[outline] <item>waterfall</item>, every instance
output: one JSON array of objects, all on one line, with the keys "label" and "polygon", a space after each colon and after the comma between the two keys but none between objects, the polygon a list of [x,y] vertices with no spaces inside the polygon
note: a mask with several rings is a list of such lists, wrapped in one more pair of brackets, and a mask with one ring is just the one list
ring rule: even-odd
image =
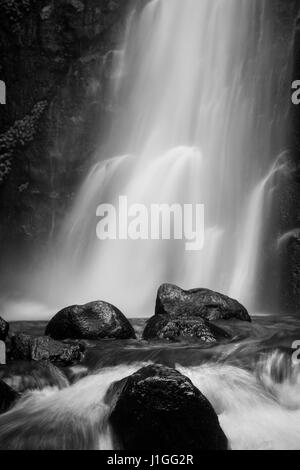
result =
[{"label": "waterfall", "polygon": [[[278,44],[271,18],[271,1],[264,0],[151,0],[142,10],[131,15],[122,50],[117,59],[115,77],[111,92],[116,115],[106,147],[106,155],[98,154],[98,164],[92,168],[77,196],[73,209],[67,217],[58,243],[52,278],[38,274],[52,300],[63,305],[102,299],[117,305],[129,316],[148,316],[152,313],[156,290],[161,282],[172,282],[184,288],[204,287],[230,294],[243,301],[250,310],[256,309],[257,300],[256,280],[261,267],[262,235],[265,231],[264,203],[267,183],[272,176],[274,163],[286,144],[287,109],[280,107],[280,94],[289,74],[286,57],[283,65],[278,57]],[[96,208],[101,203],[116,204],[120,195],[127,196],[129,204],[203,204],[205,209],[205,241],[203,250],[188,252],[181,240],[98,240],[96,236]]]}]

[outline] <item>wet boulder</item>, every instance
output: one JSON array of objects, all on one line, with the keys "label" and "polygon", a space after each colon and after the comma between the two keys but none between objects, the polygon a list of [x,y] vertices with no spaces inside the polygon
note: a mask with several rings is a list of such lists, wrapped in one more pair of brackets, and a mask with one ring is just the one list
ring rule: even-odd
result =
[{"label": "wet boulder", "polygon": [[47,360],[45,361],[59,362],[66,365],[82,361],[85,348],[82,344],[69,344],[64,342],[56,341],[46,336],[37,337],[24,334],[17,334],[11,338],[11,346],[10,355],[15,359],[39,361]]},{"label": "wet boulder", "polygon": [[1,316],[0,319],[0,340],[5,341],[8,334],[9,329],[9,325]]},{"label": "wet boulder", "polygon": [[85,339],[94,340],[106,338],[123,339],[135,338],[135,333],[133,327],[121,311],[114,306],[104,301],[96,301],[83,305],[76,305],[65,308],[56,314],[48,323],[45,334],[59,340],[68,338],[73,339]]},{"label": "wet boulder", "polygon": [[0,414],[4,413],[10,409],[14,404],[19,397],[19,394],[4,382],[4,381],[0,380]]},{"label": "wet boulder", "polygon": [[230,338],[230,335],[222,329],[199,317],[190,317],[186,318],[169,315],[163,315],[155,315],[148,320],[143,333],[143,339],[147,340],[162,339],[173,341],[178,341],[184,339],[195,339],[203,341],[205,343],[214,343],[218,341]]},{"label": "wet boulder", "polygon": [[156,300],[155,315],[161,315],[166,314],[178,317],[201,317],[207,320],[226,320],[233,319],[251,322],[251,319],[246,309],[238,301],[227,296],[211,290],[202,288],[188,290],[184,290],[172,284],[164,284],[159,287]]},{"label": "wet boulder", "polygon": [[115,444],[114,448],[128,450],[169,451],[191,451],[227,449],[227,439],[220,426],[217,415],[209,401],[204,396],[193,384],[190,380],[174,369],[158,365],[151,365],[141,369],[137,372],[119,382],[113,383],[107,393],[106,400],[112,409],[110,421],[114,435]]}]

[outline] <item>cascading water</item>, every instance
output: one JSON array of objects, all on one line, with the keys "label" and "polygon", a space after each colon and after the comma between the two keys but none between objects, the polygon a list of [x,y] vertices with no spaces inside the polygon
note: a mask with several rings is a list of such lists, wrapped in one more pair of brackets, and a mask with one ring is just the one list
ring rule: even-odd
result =
[{"label": "cascading water", "polygon": [[[171,282],[186,288],[201,286],[227,293],[245,303],[250,310],[257,308],[256,278],[260,268],[265,205],[266,182],[279,152],[285,145],[288,98],[278,114],[278,96],[289,72],[286,63],[281,75],[272,73],[279,67],[270,16],[270,3],[266,0],[152,0],[137,17],[131,16],[121,62],[118,54],[118,69],[112,92],[118,107],[117,118],[112,128],[105,156],[99,154],[99,162],[92,170],[83,185],[71,214],[67,218],[58,248],[59,260],[54,266],[52,284],[46,274],[46,290],[52,293],[56,303],[85,302],[95,298],[101,298],[116,304],[130,316],[147,316],[151,313],[157,286],[163,282]],[[96,237],[96,209],[99,203],[111,203],[117,206],[119,195],[127,196],[128,204],[175,203],[199,203],[205,205],[205,242],[203,251],[186,252],[183,242],[113,240],[100,242]]]},{"label": "cascading water", "polygon": [[[7,369],[0,369],[0,377],[18,391],[30,390],[7,412],[0,416],[0,449],[112,449],[117,446],[110,425],[110,409],[105,397],[110,385],[149,363],[161,363],[176,368],[191,379],[213,405],[231,449],[300,449],[299,362],[293,363],[290,347],[300,335],[300,320],[288,315],[275,316],[255,313],[268,299],[259,299],[258,284],[264,263],[264,239],[278,250],[290,233],[279,236],[270,223],[272,211],[272,193],[278,176],[288,170],[286,147],[290,64],[286,54],[278,54],[280,46],[272,20],[272,0],[151,0],[141,11],[133,12],[128,23],[123,50],[117,53],[109,102],[117,115],[107,142],[105,155],[101,154],[83,183],[71,212],[66,218],[61,235],[53,249],[51,260],[30,284],[31,295],[51,306],[51,310],[29,302],[21,305],[22,318],[50,318],[56,307],[102,299],[117,305],[129,317],[151,316],[153,310],[156,289],[162,282],[171,282],[187,289],[198,286],[214,289],[237,298],[252,312],[254,323],[230,321],[220,322],[231,338],[223,342],[208,345],[194,339],[176,343],[140,341],[144,320],[140,318],[131,320],[139,339],[86,341],[87,352],[82,364],[56,372],[51,368],[12,362]],[[119,196],[126,196],[128,204],[205,204],[205,242],[202,251],[185,251],[185,240],[98,240],[96,236],[96,209],[100,203],[110,203],[118,207]],[[46,330],[43,322],[11,324],[13,332],[23,331],[38,335]],[[18,306],[12,302],[4,309],[8,320],[19,318]],[[271,274],[266,282],[272,283]]]},{"label": "cascading water", "polygon": [[[300,429],[299,368],[293,370],[292,375],[285,365],[285,356],[277,352],[266,356],[263,364],[257,364],[256,376],[241,368],[228,364],[208,362],[194,367],[185,367],[177,365],[177,369],[192,380],[195,386],[199,388],[210,401],[219,417],[220,423],[228,439],[230,448],[234,450],[299,450]],[[13,409],[0,416],[0,449],[21,450],[63,450],[67,449],[84,450],[93,449],[108,450],[117,449],[109,423],[109,408],[105,401],[105,395],[111,383],[132,374],[146,364],[134,363],[101,370],[80,380],[74,384],[60,390],[56,387],[48,387],[41,391],[31,391],[20,400]],[[274,377],[272,370],[278,373],[278,378]]]}]

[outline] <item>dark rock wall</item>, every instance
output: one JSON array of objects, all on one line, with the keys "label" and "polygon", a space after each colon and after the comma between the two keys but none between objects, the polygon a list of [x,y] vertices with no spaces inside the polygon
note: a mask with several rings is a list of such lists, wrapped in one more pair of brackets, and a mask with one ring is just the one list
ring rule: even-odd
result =
[{"label": "dark rock wall", "polygon": [[[293,107],[292,113],[293,119],[293,128],[292,155],[295,169],[291,183],[289,196],[291,200],[290,206],[293,235],[290,240],[287,250],[287,255],[284,259],[284,263],[287,269],[286,284],[283,289],[283,294],[285,294],[285,302],[289,310],[295,310],[299,311],[300,307],[300,105]],[[293,80],[300,80],[300,7],[298,4],[298,16],[296,24],[294,48],[294,63]]]},{"label": "dark rock wall", "polygon": [[107,89],[112,75],[111,64],[114,51],[120,47],[128,10],[134,2],[130,0],[0,0],[0,79],[7,83],[7,104],[0,107],[0,242],[3,254],[6,246],[12,246],[20,253],[39,245],[42,249],[56,232],[63,214],[73,198],[78,182],[90,166],[92,156],[98,140],[104,143],[113,111],[107,99]]},{"label": "dark rock wall", "polygon": [[269,19],[273,41],[273,55],[276,60],[276,69],[270,71],[266,78],[272,94],[274,110],[277,114],[272,130],[272,141],[270,145],[270,149],[274,163],[273,171],[265,185],[264,223],[256,286],[257,310],[274,312],[295,311],[300,297],[294,292],[292,276],[293,264],[287,248],[291,240],[289,233],[294,231],[298,224],[296,209],[297,203],[297,175],[293,148],[294,132],[292,96],[291,83],[294,79],[295,73],[295,27],[300,4],[300,0],[268,0]]},{"label": "dark rock wall", "polygon": [[[298,312],[300,308],[300,105],[297,106],[291,103],[290,124],[290,145],[288,159],[288,164],[278,183],[278,189],[275,198],[277,204],[279,233],[280,236],[284,235],[278,247],[279,251],[280,263],[278,292],[280,292],[279,303],[280,311],[294,312]],[[293,50],[292,81],[296,80],[300,80],[300,2],[297,0],[293,2],[294,6],[294,31]],[[273,295],[275,294],[276,286],[273,287]]]}]

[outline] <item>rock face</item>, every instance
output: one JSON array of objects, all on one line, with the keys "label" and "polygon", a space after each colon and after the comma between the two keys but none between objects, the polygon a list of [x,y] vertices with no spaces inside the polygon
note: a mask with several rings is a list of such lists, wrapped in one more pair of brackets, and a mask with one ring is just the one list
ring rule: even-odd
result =
[{"label": "rock face", "polygon": [[19,394],[6,384],[4,381],[0,380],[0,414],[7,412],[19,397]]},{"label": "rock face", "polygon": [[[83,176],[91,165],[99,135],[104,145],[113,114],[107,91],[115,79],[108,55],[120,50],[124,29],[128,16],[128,9],[136,3],[141,4],[143,0],[0,0],[0,77],[7,85],[7,105],[1,106],[0,123],[0,240],[3,253],[9,248],[14,253],[23,247],[22,253],[27,253],[27,263],[34,263],[31,250],[43,249],[53,231],[59,231],[59,226]],[[4,273],[6,268],[0,263]]]},{"label": "rock face", "polygon": [[9,325],[5,320],[0,317],[0,340],[5,341],[6,338],[8,334],[9,329]]},{"label": "rock face", "polygon": [[190,451],[227,449],[227,439],[220,426],[217,415],[209,402],[193,384],[189,379],[173,369],[158,365],[152,365],[143,368],[134,374],[119,382],[112,385],[107,395],[107,401],[111,402],[112,410],[110,420],[115,435],[117,448],[128,450],[171,451]]},{"label": "rock face", "polygon": [[207,321],[201,318],[197,317],[182,318],[171,315],[160,314],[152,317],[147,323],[143,333],[143,338],[146,340],[159,339],[165,339],[173,341],[186,338],[193,338],[198,339],[206,343],[213,343],[219,340],[225,339],[231,337],[224,330],[211,324]]},{"label": "rock face", "polygon": [[135,333],[132,326],[120,310],[108,303],[101,301],[96,301],[81,306],[77,305],[71,306],[64,309],[59,312],[51,319],[46,328],[45,334],[50,336],[55,339],[64,339],[68,338],[75,339],[101,339],[105,338],[124,339],[135,338]]},{"label": "rock face", "polygon": [[[291,313],[299,312],[300,307],[300,207],[299,203],[300,193],[300,105],[291,105],[292,124],[291,134],[292,138],[290,154],[292,158],[292,171],[284,174],[279,183],[278,197],[274,200],[273,204],[277,214],[279,211],[279,226],[277,232],[284,234],[284,242],[281,246],[280,255],[281,266],[280,275],[280,283],[278,289],[280,297],[280,312],[285,311]],[[299,80],[300,74],[300,7],[299,2],[295,2],[295,13],[293,17],[296,25],[294,35],[293,80]]]},{"label": "rock face", "polygon": [[[262,285],[263,292],[267,292],[269,298],[274,300],[277,304],[268,306],[270,311],[275,311],[279,304],[279,311],[294,313],[298,311],[300,307],[300,211],[299,204],[300,190],[299,165],[295,164],[294,160],[291,155],[286,152],[282,156],[280,163],[283,166],[281,172],[276,176],[276,180],[272,182],[273,194],[272,198],[274,207],[276,207],[277,218],[273,224],[277,224],[278,231],[281,235],[277,241],[276,248],[277,252],[274,255],[274,249],[269,257],[270,261],[267,271],[263,273],[263,278],[267,280],[273,272],[273,278],[272,288],[269,283],[269,291],[267,291],[267,286]],[[271,263],[274,259],[277,264],[273,267]]]},{"label": "rock face", "polygon": [[174,285],[168,284],[164,284],[160,286],[157,295],[155,313],[157,315],[167,314],[176,317],[200,317],[207,320],[234,319],[251,322],[251,319],[247,311],[238,301],[219,293],[206,289],[200,288],[186,291]]},{"label": "rock face", "polygon": [[84,347],[81,345],[74,345],[56,341],[48,337],[38,337],[22,334],[16,334],[11,341],[11,356],[15,359],[31,360],[36,361],[47,360],[55,362],[59,362],[65,364],[71,364],[80,361],[83,357]]}]

